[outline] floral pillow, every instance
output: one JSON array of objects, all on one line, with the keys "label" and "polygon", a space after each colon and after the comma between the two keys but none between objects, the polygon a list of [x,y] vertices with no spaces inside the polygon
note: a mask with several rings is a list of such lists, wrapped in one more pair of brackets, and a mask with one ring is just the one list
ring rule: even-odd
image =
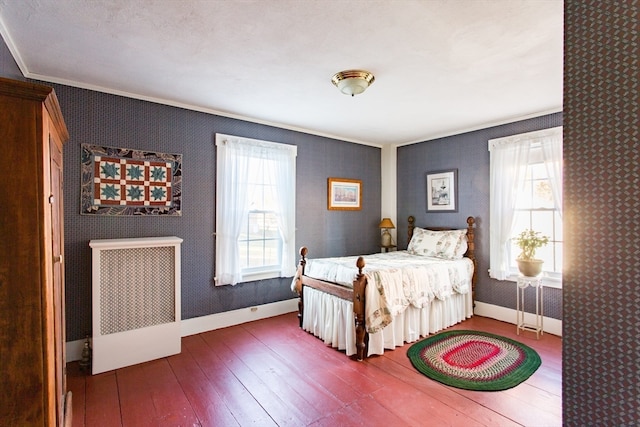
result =
[{"label": "floral pillow", "polygon": [[414,229],[412,238],[407,249],[411,254],[449,259],[461,259],[467,251],[467,229],[437,231],[424,229],[417,227]]}]

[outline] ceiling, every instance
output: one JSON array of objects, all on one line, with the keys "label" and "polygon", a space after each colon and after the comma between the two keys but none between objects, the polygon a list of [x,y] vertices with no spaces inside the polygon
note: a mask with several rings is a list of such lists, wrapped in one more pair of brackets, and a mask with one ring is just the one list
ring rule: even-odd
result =
[{"label": "ceiling", "polygon": [[[0,31],[25,77],[112,93],[375,146],[417,142],[562,110],[563,46],[563,4],[561,0],[268,0],[120,0],[98,1],[72,0],[0,0]],[[366,92],[353,98],[339,92],[329,81],[335,72],[353,68],[369,70],[376,80]]]}]

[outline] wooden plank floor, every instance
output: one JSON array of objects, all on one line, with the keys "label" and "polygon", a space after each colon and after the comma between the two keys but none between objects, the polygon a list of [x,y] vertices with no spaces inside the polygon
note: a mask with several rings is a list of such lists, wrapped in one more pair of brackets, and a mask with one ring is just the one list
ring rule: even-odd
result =
[{"label": "wooden plank floor", "polygon": [[70,363],[68,369],[68,387],[73,393],[73,426],[347,426],[519,426],[551,427],[562,425],[561,391],[561,338],[546,334],[538,340],[529,331],[517,337],[514,325],[476,316],[451,328],[487,331],[521,341],[536,350],[541,355],[542,365],[527,381],[511,389],[498,392],[467,391],[443,385],[424,376],[414,369],[406,355],[409,344],[359,363],[347,357],[344,353],[325,346],[322,341],[299,329],[295,313],[284,315],[183,338],[181,354],[93,376],[85,376],[80,372],[77,362]]}]

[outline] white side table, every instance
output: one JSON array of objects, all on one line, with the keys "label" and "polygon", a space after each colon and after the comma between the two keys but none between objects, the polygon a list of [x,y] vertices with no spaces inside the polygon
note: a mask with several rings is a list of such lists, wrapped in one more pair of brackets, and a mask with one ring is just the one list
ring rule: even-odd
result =
[{"label": "white side table", "polygon": [[[533,277],[524,276],[520,275],[517,280],[517,323],[517,334],[525,330],[536,332],[536,339],[539,339],[539,335],[543,335],[543,318],[544,314],[543,305],[543,291],[542,278],[541,276]],[[536,305],[535,318],[535,324],[529,324],[525,323],[524,299],[525,289],[530,286],[535,288]]]}]

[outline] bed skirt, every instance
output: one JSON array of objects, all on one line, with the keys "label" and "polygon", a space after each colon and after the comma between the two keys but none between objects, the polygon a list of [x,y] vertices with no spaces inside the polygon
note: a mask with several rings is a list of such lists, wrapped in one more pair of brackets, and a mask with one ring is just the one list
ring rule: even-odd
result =
[{"label": "bed skirt", "polygon": [[[402,312],[395,316],[390,324],[380,331],[369,335],[368,352],[367,356],[383,354],[385,349],[392,349],[418,340],[469,318],[473,315],[473,306],[472,295],[470,291],[466,294],[455,294],[445,300],[436,299],[426,306],[420,309],[410,305]],[[326,344],[343,351],[349,356],[356,354],[353,302],[345,300],[305,286],[304,291],[304,306],[302,328],[323,340]]]}]

